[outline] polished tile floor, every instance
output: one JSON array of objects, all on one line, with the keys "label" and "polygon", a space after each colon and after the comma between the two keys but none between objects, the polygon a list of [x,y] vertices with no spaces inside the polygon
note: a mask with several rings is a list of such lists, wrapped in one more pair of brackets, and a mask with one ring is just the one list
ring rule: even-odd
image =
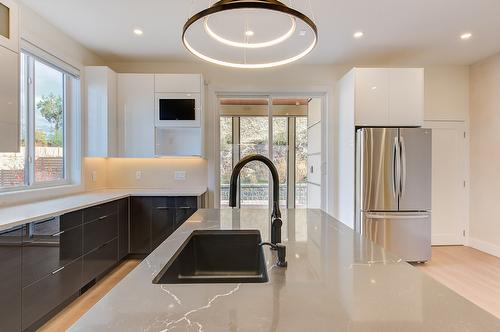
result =
[{"label": "polished tile floor", "polygon": [[[500,318],[500,259],[471,248],[462,246],[439,246],[433,248],[433,256],[431,261],[425,264],[417,264],[417,268],[489,312]],[[43,326],[40,331],[63,331],[67,329],[104,296],[122,279],[139,264],[140,260],[127,260],[122,263],[98,283]]]}]

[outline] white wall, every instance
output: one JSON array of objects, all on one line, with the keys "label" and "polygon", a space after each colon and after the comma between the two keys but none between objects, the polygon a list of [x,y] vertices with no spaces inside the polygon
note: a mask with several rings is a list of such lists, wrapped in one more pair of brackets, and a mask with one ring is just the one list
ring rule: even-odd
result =
[{"label": "white wall", "polygon": [[[20,22],[20,37],[26,42],[32,44],[73,67],[80,69],[87,65],[100,65],[104,63],[99,57],[72,39],[63,32],[49,23],[29,8],[22,4],[19,4],[20,10],[19,16]],[[74,193],[84,190],[84,184],[78,184],[76,185],[66,186],[55,189],[44,189],[32,190],[21,192],[0,194],[0,206],[54,197]],[[81,124],[83,117],[82,111],[86,109],[83,104],[80,104],[81,113],[77,122]],[[76,172],[81,173],[81,168],[78,164]],[[77,134],[79,135],[83,132],[82,127]],[[76,157],[81,160],[79,151]],[[81,102],[85,99],[81,97]]]},{"label": "white wall", "polygon": [[470,130],[471,134],[470,145],[470,231],[469,244],[472,246],[500,257],[500,218],[498,213],[500,186],[500,53],[471,66],[470,92],[471,96],[470,111]]}]

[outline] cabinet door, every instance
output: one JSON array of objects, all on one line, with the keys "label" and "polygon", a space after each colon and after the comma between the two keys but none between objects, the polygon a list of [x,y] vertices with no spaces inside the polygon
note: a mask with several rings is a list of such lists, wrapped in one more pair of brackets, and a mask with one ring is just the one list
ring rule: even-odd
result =
[{"label": "cabinet door", "polygon": [[129,254],[129,199],[125,198],[118,202],[118,214],[119,248],[119,259],[122,259]]},{"label": "cabinet door", "polygon": [[133,254],[147,254],[151,252],[151,229],[152,207],[152,197],[131,197],[130,204],[130,252]]},{"label": "cabinet door", "polygon": [[17,53],[19,50],[19,21],[18,17],[19,13],[17,4],[12,0],[0,0],[0,45],[13,51]]},{"label": "cabinet door", "polygon": [[421,68],[392,68],[387,70],[389,71],[389,120],[388,124],[391,126],[422,126],[424,118],[424,70]]},{"label": "cabinet door", "polygon": [[105,243],[117,237],[118,237],[118,229],[117,214],[103,216],[99,219],[84,224],[83,229],[83,236],[84,240],[83,245],[84,254],[85,254],[101,246]]},{"label": "cabinet door", "polygon": [[185,92],[197,93],[201,92],[202,82],[201,75],[197,74],[155,74],[155,92],[170,92],[187,93]]},{"label": "cabinet door", "polygon": [[152,251],[159,245],[172,233],[174,229],[175,207],[175,199],[172,197],[153,197],[152,201]]},{"label": "cabinet door", "polygon": [[0,311],[0,330],[4,331],[21,331],[21,256],[22,238],[23,226],[7,230],[0,231]]},{"label": "cabinet door", "polygon": [[389,122],[389,73],[388,69],[382,68],[361,68],[356,70],[355,81],[355,124],[359,126],[387,126]]},{"label": "cabinet door", "polygon": [[154,74],[118,74],[118,119],[120,150],[120,156],[125,157],[154,157]]},{"label": "cabinet door", "polygon": [[48,276],[24,288],[22,292],[22,325],[23,329],[27,329],[54,309],[59,305],[71,298],[71,296],[78,292],[82,285],[82,258],[79,259],[62,268],[54,271]]},{"label": "cabinet door", "polygon": [[23,238],[22,259],[22,264],[23,270],[22,281],[23,287],[27,286],[47,276],[52,272],[82,256],[83,252],[82,247],[82,242],[81,211],[43,221],[35,222],[28,224]]},{"label": "cabinet door", "polygon": [[175,200],[176,211],[175,220],[175,228],[177,228],[185,222],[190,216],[196,212],[197,208],[197,197],[193,196],[187,196],[185,197],[176,197]]},{"label": "cabinet door", "polygon": [[19,66],[19,54],[0,46],[0,133],[0,152],[19,152],[19,91],[20,87],[19,80],[20,71]]}]

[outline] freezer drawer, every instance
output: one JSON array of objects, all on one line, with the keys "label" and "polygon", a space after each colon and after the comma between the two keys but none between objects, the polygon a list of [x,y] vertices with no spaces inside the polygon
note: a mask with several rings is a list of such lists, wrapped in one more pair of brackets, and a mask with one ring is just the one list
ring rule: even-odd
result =
[{"label": "freezer drawer", "polygon": [[404,213],[398,212],[394,213],[376,212],[362,212],[361,229],[362,234],[374,242],[382,246],[387,250],[397,255],[407,262],[418,262],[431,260],[431,213]]}]

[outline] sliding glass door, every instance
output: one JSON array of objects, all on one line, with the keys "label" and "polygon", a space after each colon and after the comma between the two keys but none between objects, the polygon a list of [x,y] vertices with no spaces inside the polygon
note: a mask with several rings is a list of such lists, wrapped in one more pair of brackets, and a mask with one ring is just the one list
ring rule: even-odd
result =
[{"label": "sliding glass door", "polygon": [[[240,159],[250,154],[261,154],[270,158],[277,167],[280,183],[280,205],[284,208],[307,207],[307,118],[308,98],[283,98],[264,96],[220,96],[218,100],[220,119],[220,208],[228,207],[229,191],[229,182],[232,169]],[[241,171],[238,192],[238,200],[239,206],[247,206],[268,208],[271,195],[270,180],[269,172],[266,166],[258,162],[251,162]]]}]

